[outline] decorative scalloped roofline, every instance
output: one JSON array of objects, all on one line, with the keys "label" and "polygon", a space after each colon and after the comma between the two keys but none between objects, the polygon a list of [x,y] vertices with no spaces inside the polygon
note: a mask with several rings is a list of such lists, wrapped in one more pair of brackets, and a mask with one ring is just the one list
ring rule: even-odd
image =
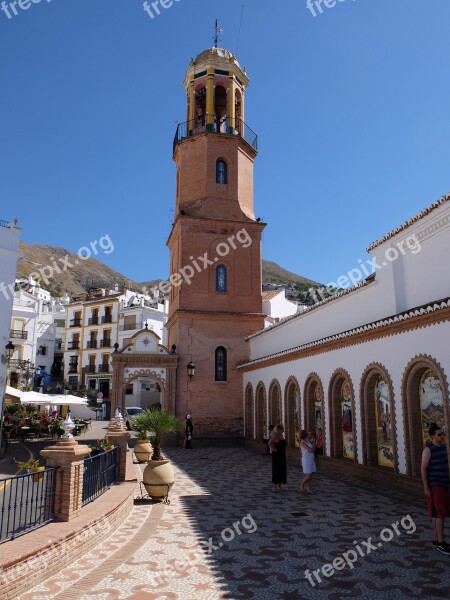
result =
[{"label": "decorative scalloped roofline", "polygon": [[369,252],[378,246],[413,224],[421,219],[426,216],[434,210],[445,203],[450,200],[450,193],[448,193],[440,198],[440,199],[421,211],[411,218],[406,221],[402,224],[371,244],[367,249],[367,252]]},{"label": "decorative scalloped roofline", "polygon": [[335,341],[347,338],[357,334],[381,328],[396,323],[445,309],[450,307],[450,297],[441,300],[437,300],[395,315],[330,336],[292,348],[240,364],[237,368],[245,367],[290,354],[324,345],[331,341]]}]

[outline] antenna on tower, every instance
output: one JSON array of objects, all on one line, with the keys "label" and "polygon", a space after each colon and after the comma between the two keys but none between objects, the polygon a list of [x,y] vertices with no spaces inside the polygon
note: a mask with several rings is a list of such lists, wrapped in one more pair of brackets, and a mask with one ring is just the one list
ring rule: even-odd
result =
[{"label": "antenna on tower", "polygon": [[239,29],[237,45],[236,56],[238,56],[239,50],[240,40],[242,27],[244,11],[244,6],[245,2],[244,0],[242,4],[241,15],[240,24]]},{"label": "antenna on tower", "polygon": [[223,33],[223,31],[218,25],[218,21],[216,18],[215,25],[215,35],[213,39],[214,39],[214,47],[217,48],[218,48],[218,42],[221,41],[218,34]]}]

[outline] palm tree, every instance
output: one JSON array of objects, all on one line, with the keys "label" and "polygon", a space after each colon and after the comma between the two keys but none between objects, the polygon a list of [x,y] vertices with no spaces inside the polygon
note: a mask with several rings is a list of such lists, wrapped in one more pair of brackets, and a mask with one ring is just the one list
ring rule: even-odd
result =
[{"label": "palm tree", "polygon": [[140,432],[144,431],[148,432],[153,448],[153,454],[150,460],[162,460],[161,449],[161,441],[163,434],[168,433],[175,432],[183,428],[183,422],[167,412],[154,408],[146,408],[144,412],[132,418],[132,425],[133,429]]}]

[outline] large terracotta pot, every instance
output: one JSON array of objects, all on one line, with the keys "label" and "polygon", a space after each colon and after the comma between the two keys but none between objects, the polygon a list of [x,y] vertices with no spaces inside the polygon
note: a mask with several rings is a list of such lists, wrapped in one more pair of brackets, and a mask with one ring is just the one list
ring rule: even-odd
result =
[{"label": "large terracotta pot", "polygon": [[150,460],[144,470],[143,475],[143,482],[147,492],[152,499],[159,500],[163,500],[168,494],[174,482],[174,474],[172,466],[169,460],[163,459],[164,460],[154,461]]},{"label": "large terracotta pot", "polygon": [[44,475],[45,467],[44,466],[40,467],[31,468],[27,469],[28,474],[29,473],[37,473],[32,477],[33,481],[38,483],[42,481],[44,477]]},{"label": "large terracotta pot", "polygon": [[137,440],[134,447],[134,453],[137,460],[141,463],[147,462],[149,461],[153,451],[151,444],[146,440]]}]

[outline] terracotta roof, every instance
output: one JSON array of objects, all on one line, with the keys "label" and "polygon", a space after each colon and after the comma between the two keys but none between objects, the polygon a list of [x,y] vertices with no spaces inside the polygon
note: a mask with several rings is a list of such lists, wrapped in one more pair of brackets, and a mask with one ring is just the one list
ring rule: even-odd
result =
[{"label": "terracotta roof", "polygon": [[413,318],[448,308],[450,307],[450,297],[441,300],[437,300],[395,315],[336,334],[295,347],[256,359],[239,364],[238,368],[256,364],[261,362],[295,353],[303,350],[323,345],[329,342],[347,338],[360,333],[381,328],[402,321],[406,321]]},{"label": "terracotta roof", "polygon": [[276,290],[278,291],[263,291],[262,294],[262,298],[263,302],[269,301],[270,300],[277,296],[277,295],[281,293],[281,290]]},{"label": "terracotta roof", "polygon": [[443,204],[450,200],[450,193],[443,196],[437,201],[426,208],[393,230],[382,237],[378,240],[372,243],[367,249],[368,252],[386,241],[411,225],[424,217]]}]

